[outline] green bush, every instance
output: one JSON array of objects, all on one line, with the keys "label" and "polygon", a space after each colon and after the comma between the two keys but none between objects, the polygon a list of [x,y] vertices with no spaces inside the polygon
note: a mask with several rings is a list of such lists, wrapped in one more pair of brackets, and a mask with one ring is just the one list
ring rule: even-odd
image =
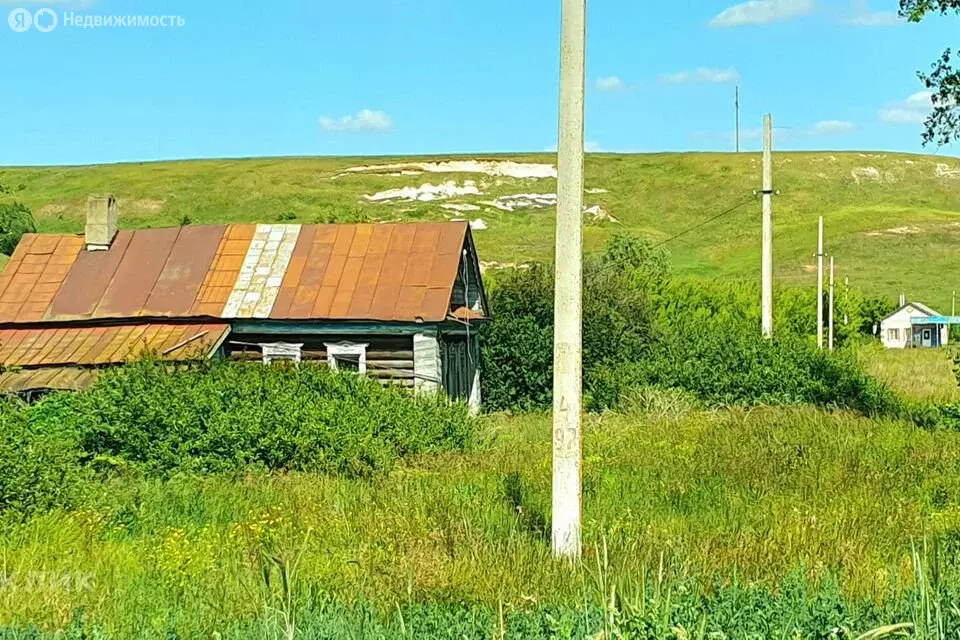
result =
[{"label": "green bush", "polygon": [[[867,299],[842,285],[836,295],[835,354],[816,349],[816,292],[797,288],[779,288],[775,293],[775,341],[760,339],[760,289],[755,283],[711,281],[669,277],[666,256],[640,240],[615,236],[602,257],[585,263],[583,325],[585,402],[590,411],[617,407],[625,390],[641,386],[684,390],[710,404],[811,404],[846,407],[872,415],[896,415],[903,409],[897,396],[866,374],[844,346],[859,343],[862,331],[871,330],[874,317],[885,310],[881,302]],[[550,270],[540,266],[508,273],[493,285],[490,299],[494,319],[484,332],[484,397],[488,410],[521,410],[549,408],[551,401],[552,373],[553,280]]]},{"label": "green bush", "polygon": [[0,254],[11,255],[24,234],[36,232],[36,225],[30,209],[19,202],[0,204]]},{"label": "green bush", "polygon": [[265,367],[259,364],[215,363],[174,367],[147,360],[108,371],[85,393],[54,395],[30,409],[30,423],[41,431],[60,429],[76,434],[83,452],[91,459],[129,463],[152,475],[219,472],[255,465],[268,468],[337,473],[353,477],[367,477],[387,471],[402,456],[430,451],[462,449],[470,445],[474,425],[463,405],[452,405],[436,397],[417,398],[399,389],[383,389],[377,382],[355,375],[343,375],[310,365]]},{"label": "green bush", "polygon": [[[81,463],[81,454],[75,434],[62,423],[30,420],[26,405],[15,399],[3,398],[0,402],[0,512],[13,512],[23,515],[36,510],[72,506],[79,497],[85,475]],[[52,407],[57,401],[53,399],[47,407]]]},{"label": "green bush", "polygon": [[[481,332],[484,406],[490,410],[532,410],[549,408],[552,399],[553,325],[554,305],[552,272],[544,266],[536,265],[529,269],[508,271],[491,287],[490,298],[494,320]],[[602,258],[587,260],[584,267],[583,326],[583,366],[586,374],[603,365],[642,358],[648,347],[654,296],[666,277],[666,260],[664,254],[651,249],[646,244],[626,236],[616,236]]]}]

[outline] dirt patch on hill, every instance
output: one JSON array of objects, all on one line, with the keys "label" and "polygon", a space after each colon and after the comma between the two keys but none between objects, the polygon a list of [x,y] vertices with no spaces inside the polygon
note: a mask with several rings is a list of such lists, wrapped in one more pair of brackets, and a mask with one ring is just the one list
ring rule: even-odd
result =
[{"label": "dirt patch on hill", "polygon": [[64,213],[68,210],[68,206],[61,204],[48,204],[37,210],[37,216],[58,216]]}]

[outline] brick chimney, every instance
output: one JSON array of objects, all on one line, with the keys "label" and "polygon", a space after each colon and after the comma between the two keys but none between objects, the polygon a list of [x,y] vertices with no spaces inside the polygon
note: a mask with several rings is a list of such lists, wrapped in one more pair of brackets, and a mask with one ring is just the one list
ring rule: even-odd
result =
[{"label": "brick chimney", "polygon": [[105,196],[89,196],[88,203],[85,231],[85,237],[86,251],[103,251],[108,250],[117,232],[118,227],[117,220],[118,214],[116,200],[112,195]]}]

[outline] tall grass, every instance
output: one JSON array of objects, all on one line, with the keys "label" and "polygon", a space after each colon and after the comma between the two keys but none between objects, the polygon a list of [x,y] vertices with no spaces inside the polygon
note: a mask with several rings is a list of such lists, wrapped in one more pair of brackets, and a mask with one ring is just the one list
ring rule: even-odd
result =
[{"label": "tall grass", "polygon": [[955,349],[887,349],[878,344],[872,344],[860,349],[860,358],[869,373],[905,396],[915,400],[934,403],[951,403],[960,402],[960,387],[953,371],[952,360]]},{"label": "tall grass", "polygon": [[[132,476],[105,480],[78,511],[47,513],[5,523],[0,531],[5,588],[0,588],[0,626],[98,629],[111,637],[286,636],[298,637],[498,637],[584,637],[607,629],[612,637],[817,637],[840,625],[861,632],[887,624],[912,622],[925,610],[949,631],[960,623],[951,606],[960,592],[960,571],[955,559],[960,527],[960,433],[922,431],[898,423],[797,408],[645,413],[643,407],[663,405],[646,399],[630,418],[607,414],[588,418],[585,451],[585,562],[579,570],[551,561],[548,537],[550,478],[549,416],[535,415],[490,420],[492,443],[482,451],[428,454],[403,463],[388,475],[368,480],[297,473],[155,479]],[[40,588],[23,576],[90,576],[81,588]]]}]

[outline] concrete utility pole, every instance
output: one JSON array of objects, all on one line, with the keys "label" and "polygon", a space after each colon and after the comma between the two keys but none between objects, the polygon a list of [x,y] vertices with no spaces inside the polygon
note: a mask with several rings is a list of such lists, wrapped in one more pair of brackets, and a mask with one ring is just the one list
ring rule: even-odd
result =
[{"label": "concrete utility pole", "polygon": [[768,114],[764,116],[763,186],[762,201],[762,331],[765,338],[772,338],[773,334],[773,237],[772,214],[773,179],[773,162],[772,157],[773,135],[772,116]]},{"label": "concrete utility pole", "polygon": [[822,350],[824,345],[823,308],[823,289],[824,249],[824,221],[822,215],[819,219],[818,234],[817,269],[818,276],[817,291],[817,338],[818,348]]},{"label": "concrete utility pole", "polygon": [[739,89],[739,85],[736,85],[735,94],[735,117],[736,125],[735,144],[736,152],[740,153],[740,110]]},{"label": "concrete utility pole", "polygon": [[830,263],[829,290],[829,350],[834,351],[834,293],[835,289],[834,274],[834,257],[830,256]]},{"label": "concrete utility pole", "polygon": [[552,529],[552,545],[555,556],[575,562],[581,557],[582,481],[582,442],[581,419],[582,395],[582,240],[585,67],[586,0],[563,0],[560,87],[560,116],[558,156],[558,195],[556,237],[553,440]]}]

